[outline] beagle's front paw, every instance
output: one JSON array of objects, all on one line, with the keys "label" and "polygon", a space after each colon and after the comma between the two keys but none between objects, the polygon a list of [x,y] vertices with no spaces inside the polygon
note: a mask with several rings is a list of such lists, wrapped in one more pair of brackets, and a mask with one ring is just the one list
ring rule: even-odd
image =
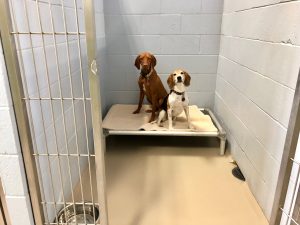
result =
[{"label": "beagle's front paw", "polygon": [[168,130],[171,131],[175,130],[173,126],[169,127],[171,126],[169,126]]},{"label": "beagle's front paw", "polygon": [[195,130],[195,128],[192,124],[188,124],[188,128],[192,130]]}]

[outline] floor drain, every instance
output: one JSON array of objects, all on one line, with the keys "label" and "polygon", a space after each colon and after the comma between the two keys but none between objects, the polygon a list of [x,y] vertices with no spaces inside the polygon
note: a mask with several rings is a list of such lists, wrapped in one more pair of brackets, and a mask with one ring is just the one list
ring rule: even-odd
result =
[{"label": "floor drain", "polygon": [[[80,224],[78,223],[85,224],[94,224],[95,220],[97,222],[99,218],[99,209],[95,206],[94,206],[90,203],[85,203],[84,205],[82,204],[71,204],[60,210],[60,211],[57,216],[58,222],[64,224],[62,223],[73,224]],[[86,221],[85,219],[86,216]]]},{"label": "floor drain", "polygon": [[236,167],[232,169],[232,172],[233,176],[240,180],[245,181],[245,178],[240,169],[237,165]]}]

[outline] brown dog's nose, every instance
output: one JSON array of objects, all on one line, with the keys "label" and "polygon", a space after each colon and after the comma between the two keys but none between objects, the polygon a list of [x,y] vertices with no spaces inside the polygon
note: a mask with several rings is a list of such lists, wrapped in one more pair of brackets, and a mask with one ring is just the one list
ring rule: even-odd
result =
[{"label": "brown dog's nose", "polygon": [[178,77],[177,78],[177,82],[182,82],[182,77],[180,76]]}]

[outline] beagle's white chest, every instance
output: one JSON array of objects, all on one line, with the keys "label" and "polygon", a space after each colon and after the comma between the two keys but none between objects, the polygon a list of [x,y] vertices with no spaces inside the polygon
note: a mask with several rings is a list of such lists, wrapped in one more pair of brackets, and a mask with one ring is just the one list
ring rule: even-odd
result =
[{"label": "beagle's white chest", "polygon": [[181,114],[183,112],[184,108],[188,106],[189,102],[189,101],[188,97],[186,93],[183,95],[179,95],[175,93],[171,93],[169,96],[168,101],[169,106],[172,111],[172,115],[176,117],[177,116]]}]

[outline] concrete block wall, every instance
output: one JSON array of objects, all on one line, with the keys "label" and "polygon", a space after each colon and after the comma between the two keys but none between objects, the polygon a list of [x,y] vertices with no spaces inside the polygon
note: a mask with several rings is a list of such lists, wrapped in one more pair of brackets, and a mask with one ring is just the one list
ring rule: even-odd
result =
[{"label": "concrete block wall", "polygon": [[223,5],[223,0],[189,0],[185,1],[157,0],[150,1],[146,0],[112,0],[104,2],[105,23],[108,73],[107,74],[107,85],[108,89],[106,93],[108,106],[115,103],[126,103],[137,104],[138,100],[138,89],[137,80],[140,72],[134,67],[134,61],[138,53],[145,51],[150,51],[157,57],[157,65],[156,69],[162,80],[167,90],[169,90],[166,81],[169,74],[176,68],[183,68],[191,74],[192,78],[192,84],[189,90],[189,94],[192,104],[196,104],[200,106],[212,108],[214,103],[214,95],[219,49],[221,20],[221,16]]},{"label": "concrete block wall", "polygon": [[239,165],[247,180],[249,186],[268,219],[270,218],[273,201],[287,129],[300,63],[300,41],[299,37],[300,23],[300,1],[283,1],[275,0],[251,1],[225,0],[222,21],[222,30],[215,100],[215,111],[227,128],[229,139],[229,147],[234,158]]},{"label": "concrete block wall", "polygon": [[12,103],[6,68],[1,41],[0,42],[0,138],[0,175],[1,181],[5,194],[5,200],[7,204],[9,215],[12,225],[17,225],[21,224],[28,225],[33,225],[33,219],[30,201],[25,177],[25,173],[18,135],[14,111]]}]

